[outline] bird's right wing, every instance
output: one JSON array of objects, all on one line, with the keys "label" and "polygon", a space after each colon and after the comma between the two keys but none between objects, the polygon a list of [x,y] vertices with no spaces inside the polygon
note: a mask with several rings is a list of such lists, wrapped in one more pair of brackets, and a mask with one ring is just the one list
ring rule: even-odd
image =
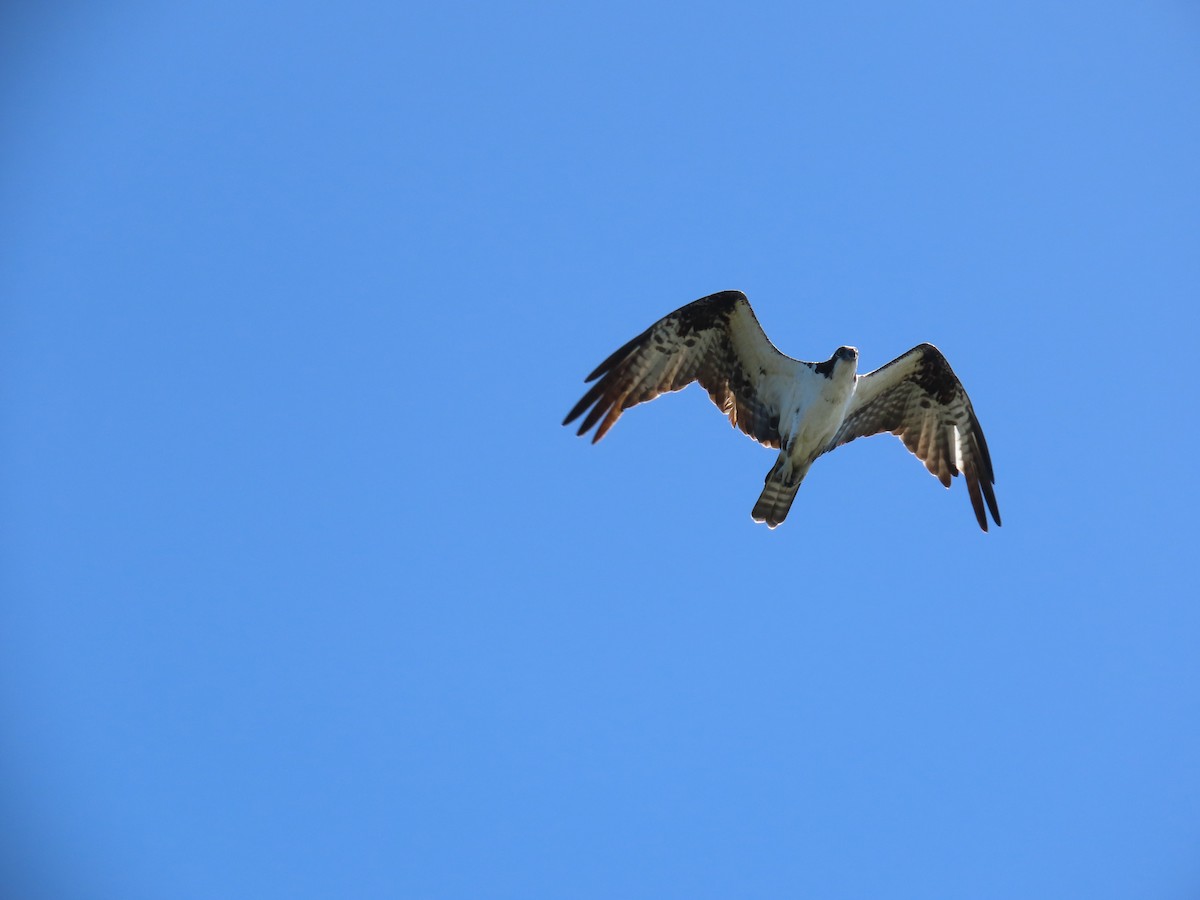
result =
[{"label": "bird's right wing", "polygon": [[984,501],[997,526],[1001,523],[993,487],[995,479],[987,444],[967,393],[940,350],[927,342],[916,347],[886,365],[858,379],[855,393],[842,425],[826,451],[861,437],[886,432],[894,433],[945,487],[950,487],[952,477],[964,474],[973,509],[982,531],[989,530]]},{"label": "bird's right wing", "polygon": [[779,420],[782,390],[806,364],[781,354],[766,337],[742,291],[723,291],[700,299],[674,311],[613,353],[588,376],[587,381],[598,379],[562,421],[566,426],[590,408],[577,432],[582,435],[599,422],[592,442],[599,441],[626,409],[699,381],[732,424],[765,446],[780,447]]}]

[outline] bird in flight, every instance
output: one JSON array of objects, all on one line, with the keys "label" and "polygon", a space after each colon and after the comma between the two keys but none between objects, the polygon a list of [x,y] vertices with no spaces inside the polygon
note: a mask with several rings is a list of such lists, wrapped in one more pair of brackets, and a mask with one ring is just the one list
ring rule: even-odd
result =
[{"label": "bird in flight", "polygon": [[962,473],[979,528],[989,530],[985,505],[997,527],[1001,522],[993,487],[995,478],[985,438],[967,393],[940,350],[926,342],[866,375],[857,374],[858,350],[843,345],[825,362],[798,361],[779,352],[763,332],[743,292],[721,291],[695,301],[667,315],[613,353],[584,380],[595,383],[564,418],[564,426],[586,413],[577,433],[581,436],[596,425],[593,444],[606,434],[625,410],[698,381],[732,424],[763,445],[780,451],[751,515],[773,529],[783,522],[812,463],[821,455],[855,439],[885,432],[894,433],[946,488]]}]

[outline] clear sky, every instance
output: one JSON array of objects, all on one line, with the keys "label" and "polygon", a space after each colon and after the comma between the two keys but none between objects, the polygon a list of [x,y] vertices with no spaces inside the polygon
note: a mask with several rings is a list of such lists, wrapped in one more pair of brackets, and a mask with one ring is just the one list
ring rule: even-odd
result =
[{"label": "clear sky", "polygon": [[[1192,2],[507,3],[7,3],[0,37],[0,894],[33,898],[997,898],[1195,898],[1200,892],[1200,593],[1195,572],[1197,291],[1200,277],[1200,9]],[[785,525],[770,532],[748,516],[774,455],[730,428],[697,387],[632,411],[595,447],[558,425],[598,361],[665,313],[707,293],[739,287],[783,352],[816,361],[851,343],[869,370],[924,340],[941,347],[968,388],[992,449],[1004,528],[979,532],[961,479],[947,492],[889,435],[858,442],[815,464]]]}]

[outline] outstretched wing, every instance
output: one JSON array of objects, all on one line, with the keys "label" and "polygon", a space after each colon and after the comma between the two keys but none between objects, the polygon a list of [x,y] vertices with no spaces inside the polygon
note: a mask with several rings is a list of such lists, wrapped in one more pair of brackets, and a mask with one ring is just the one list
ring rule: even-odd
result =
[{"label": "outstretched wing", "polygon": [[952,477],[964,473],[974,513],[983,532],[989,529],[984,500],[997,526],[1001,521],[993,488],[995,479],[987,444],[967,393],[939,349],[925,342],[877,370],[858,378],[856,391],[844,420],[826,451],[861,437],[887,432],[897,435],[943,485],[950,488]]},{"label": "outstretched wing", "polygon": [[586,381],[598,380],[565,417],[563,425],[570,423],[590,408],[577,432],[582,435],[599,422],[592,443],[598,441],[615,423],[624,410],[699,381],[733,425],[764,445],[779,448],[779,409],[782,390],[805,364],[783,355],[768,340],[741,291],[725,291],[706,296],[667,315],[611,355],[588,376]]}]

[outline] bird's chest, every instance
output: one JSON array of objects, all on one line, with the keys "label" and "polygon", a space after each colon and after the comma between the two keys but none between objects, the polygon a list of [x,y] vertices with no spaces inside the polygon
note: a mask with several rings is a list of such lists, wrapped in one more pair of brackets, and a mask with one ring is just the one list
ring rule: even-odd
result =
[{"label": "bird's chest", "polygon": [[846,385],[831,380],[813,389],[797,391],[789,403],[788,428],[787,432],[791,437],[790,445],[793,457],[810,457],[819,454],[832,438],[841,425],[853,391],[853,383]]}]

